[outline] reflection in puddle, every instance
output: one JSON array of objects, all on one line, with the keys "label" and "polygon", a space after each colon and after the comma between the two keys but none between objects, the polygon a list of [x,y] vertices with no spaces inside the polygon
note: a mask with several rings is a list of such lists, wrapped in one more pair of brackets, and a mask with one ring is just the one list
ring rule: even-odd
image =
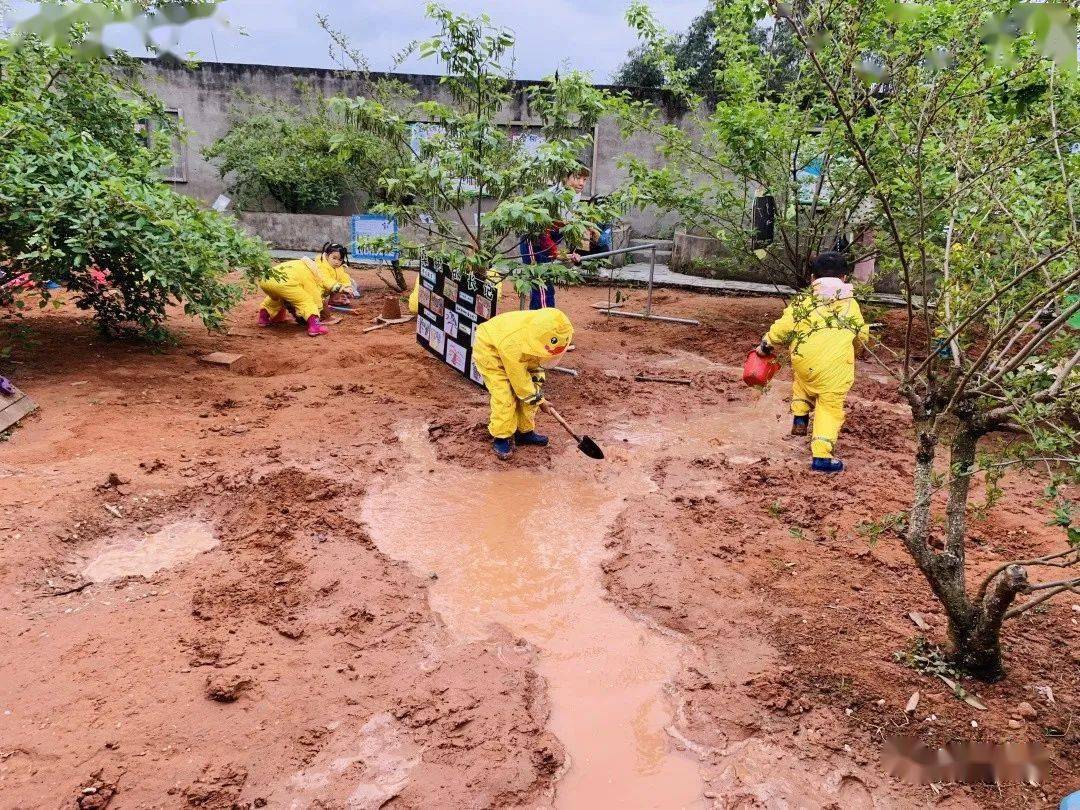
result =
[{"label": "reflection in puddle", "polygon": [[[383,490],[369,494],[362,515],[380,549],[391,557],[406,560],[420,577],[438,574],[430,589],[432,605],[455,635],[466,640],[485,638],[491,622],[499,622],[540,649],[539,671],[547,679],[552,706],[551,729],[567,747],[571,766],[557,786],[557,808],[700,808],[701,785],[695,761],[671,750],[664,727],[671,722],[660,690],[677,669],[681,645],[628,617],[605,599],[599,572],[606,532],[623,504],[623,497],[647,492],[644,478],[622,479],[607,488],[563,473],[517,469],[490,471],[455,470],[432,476],[426,463]],[[410,435],[402,438],[421,459],[429,450]]]},{"label": "reflection in puddle", "polygon": [[193,559],[201,553],[215,547],[218,543],[209,524],[196,520],[185,520],[170,525],[142,540],[130,539],[111,543],[81,571],[83,578],[92,582],[100,583],[132,576],[148,577],[161,570],[177,566]]}]

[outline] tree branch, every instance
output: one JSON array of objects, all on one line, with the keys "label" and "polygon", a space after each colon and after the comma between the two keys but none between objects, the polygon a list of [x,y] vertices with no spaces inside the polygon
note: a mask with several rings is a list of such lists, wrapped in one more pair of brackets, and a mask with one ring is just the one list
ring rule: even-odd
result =
[{"label": "tree branch", "polygon": [[[963,332],[966,328],[977,320],[988,308],[1006,292],[1014,287],[1047,264],[1057,259],[1066,252],[1067,247],[1059,247],[1022,272],[1007,284],[998,290],[978,307],[955,328],[945,339],[946,344],[950,342]],[[934,356],[932,352],[915,370],[910,376],[913,378],[919,375],[924,368],[932,362]],[[1080,271],[1076,271],[1070,275],[1070,279],[1080,276]]]},{"label": "tree branch", "polygon": [[[1066,568],[1077,564],[1080,560],[1080,549],[1070,548],[1063,551],[1032,559],[1006,562],[992,570],[982,581],[977,590],[976,600],[981,602],[991,581],[1012,565],[1028,567],[1036,566]],[[1077,555],[1076,559],[1063,563],[1055,561],[1070,555]]]},{"label": "tree branch", "polygon": [[1080,580],[1077,580],[1070,585],[1063,585],[1049,590],[1037,597],[1023,604],[1013,608],[1006,613],[1004,619],[1012,619],[1024,613],[1042,603],[1066,591],[1074,591],[1077,584],[1080,584]]}]

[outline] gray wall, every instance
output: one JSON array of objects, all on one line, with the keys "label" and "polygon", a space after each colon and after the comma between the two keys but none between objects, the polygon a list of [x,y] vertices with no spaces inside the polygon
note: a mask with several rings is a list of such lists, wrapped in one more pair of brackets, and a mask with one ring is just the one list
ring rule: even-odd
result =
[{"label": "gray wall", "polygon": [[[287,101],[300,101],[301,87],[326,96],[360,94],[363,86],[355,74],[334,70],[207,62],[193,68],[159,60],[145,60],[145,86],[169,107],[178,109],[190,134],[184,149],[184,182],[174,183],[175,189],[211,204],[226,188],[216,168],[202,157],[202,150],[228,132],[229,113],[242,92]],[[624,139],[614,119],[603,119],[597,127],[592,193],[608,193],[616,187],[626,174],[617,167],[621,156],[630,153],[654,165],[661,162],[651,138],[643,133]],[[635,211],[624,218],[635,236],[669,235],[676,223],[673,217],[659,218],[655,212]],[[531,83],[517,82],[512,102],[502,111],[506,123],[539,124],[529,107],[526,92]],[[437,76],[395,73],[392,77],[417,89],[419,99],[448,101]],[[344,205],[326,209],[325,214],[348,214],[363,210],[363,205],[346,200]],[[679,120],[679,116],[667,110],[668,120]],[[663,110],[663,100],[657,96],[654,100]]]}]

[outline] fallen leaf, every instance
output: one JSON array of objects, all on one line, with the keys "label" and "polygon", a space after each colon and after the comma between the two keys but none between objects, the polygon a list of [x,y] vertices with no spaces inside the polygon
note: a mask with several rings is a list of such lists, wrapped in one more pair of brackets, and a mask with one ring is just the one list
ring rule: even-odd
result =
[{"label": "fallen leaf", "polygon": [[909,714],[915,712],[918,706],[921,696],[920,691],[916,690],[910,697],[905,708],[905,713]]},{"label": "fallen leaf", "polygon": [[913,611],[908,614],[909,617],[918,628],[922,630],[930,630],[930,627],[919,613]]},{"label": "fallen leaf", "polygon": [[966,691],[961,685],[949,678],[938,673],[937,675],[953,692],[956,697],[964,702],[968,705],[976,709],[986,711],[987,707],[981,700]]}]

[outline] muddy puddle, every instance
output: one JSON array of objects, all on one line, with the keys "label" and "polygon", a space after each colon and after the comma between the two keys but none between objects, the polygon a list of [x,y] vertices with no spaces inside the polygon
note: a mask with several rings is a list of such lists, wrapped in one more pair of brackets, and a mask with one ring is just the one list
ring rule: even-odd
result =
[{"label": "muddy puddle", "polygon": [[754,392],[750,401],[739,407],[700,415],[674,424],[656,425],[641,423],[615,425],[612,435],[614,439],[642,449],[688,456],[721,452],[735,466],[754,464],[766,456],[783,457],[808,452],[807,441],[789,438],[790,412],[786,398],[790,393],[790,382],[778,381],[764,389]]},{"label": "muddy puddle", "polygon": [[84,579],[97,583],[112,581],[132,576],[149,577],[159,571],[175,567],[193,560],[200,554],[217,546],[219,542],[209,524],[198,520],[184,520],[172,524],[153,534],[141,538],[127,538],[109,542],[87,565],[81,572]]},{"label": "muddy puddle", "polygon": [[664,687],[678,669],[682,644],[635,620],[606,600],[599,573],[606,533],[627,499],[648,492],[649,481],[635,471],[603,485],[575,474],[573,465],[557,471],[507,468],[488,471],[437,468],[419,425],[401,436],[416,463],[388,487],[368,494],[361,515],[381,551],[407,562],[418,575],[431,579],[430,600],[451,632],[464,641],[485,638],[492,623],[501,624],[539,649],[538,669],[547,681],[553,711],[549,727],[566,746],[570,765],[558,783],[555,807],[564,809],[605,807],[674,809],[705,807],[700,799],[702,788],[696,760],[674,749],[666,728],[673,722]]}]

